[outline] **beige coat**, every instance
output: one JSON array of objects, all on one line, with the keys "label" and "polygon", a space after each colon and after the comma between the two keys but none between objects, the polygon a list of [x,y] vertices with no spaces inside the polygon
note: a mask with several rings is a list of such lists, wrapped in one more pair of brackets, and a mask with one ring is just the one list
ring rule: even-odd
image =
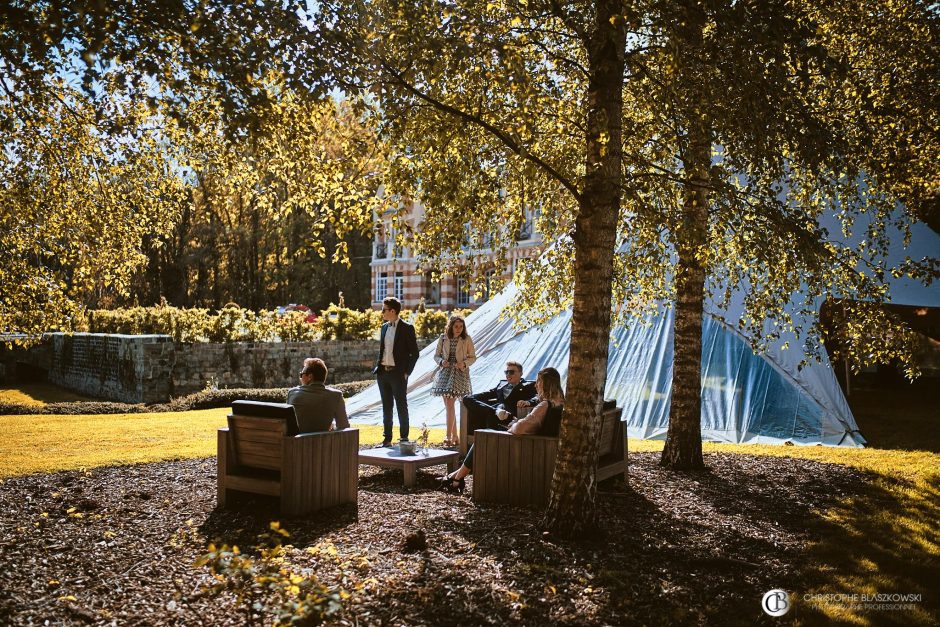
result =
[{"label": "beige coat", "polygon": [[[466,338],[458,338],[456,350],[456,359],[457,363],[462,363],[468,367],[476,361],[475,349],[471,339],[468,335]],[[435,355],[435,361],[440,366],[448,359],[450,347],[449,340],[446,335],[442,335],[438,340],[437,349]]]}]

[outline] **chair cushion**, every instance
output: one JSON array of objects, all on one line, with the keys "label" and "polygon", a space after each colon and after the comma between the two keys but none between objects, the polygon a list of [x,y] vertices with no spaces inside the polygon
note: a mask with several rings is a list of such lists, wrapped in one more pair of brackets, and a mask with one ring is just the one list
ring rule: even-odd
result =
[{"label": "chair cushion", "polygon": [[294,408],[292,405],[285,403],[278,403],[243,400],[237,400],[232,403],[232,414],[236,415],[280,419],[287,421],[287,434],[292,436],[297,435],[299,431]]}]

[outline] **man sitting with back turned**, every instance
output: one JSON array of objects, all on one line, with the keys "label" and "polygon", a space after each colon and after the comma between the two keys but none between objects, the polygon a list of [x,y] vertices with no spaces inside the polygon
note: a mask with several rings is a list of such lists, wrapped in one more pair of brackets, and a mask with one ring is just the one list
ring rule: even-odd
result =
[{"label": "man sitting with back turned", "polygon": [[287,403],[293,404],[300,433],[319,432],[332,430],[334,421],[336,430],[345,429],[349,427],[345,404],[341,391],[324,386],[328,370],[322,359],[316,358],[307,358],[300,373],[301,385],[290,389],[287,396]]},{"label": "man sitting with back turned", "polygon": [[463,397],[463,403],[467,410],[468,426],[467,433],[472,435],[476,429],[488,428],[505,429],[512,420],[517,417],[518,401],[529,401],[536,393],[534,383],[523,379],[522,365],[515,361],[507,361],[505,372],[505,380],[499,382],[496,387],[480,393]]}]

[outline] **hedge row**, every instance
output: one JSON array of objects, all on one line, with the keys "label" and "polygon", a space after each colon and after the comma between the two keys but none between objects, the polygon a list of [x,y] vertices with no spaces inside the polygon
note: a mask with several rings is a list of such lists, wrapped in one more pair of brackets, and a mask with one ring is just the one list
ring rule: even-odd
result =
[{"label": "hedge row", "polygon": [[[154,307],[137,307],[115,310],[92,310],[87,312],[85,318],[76,322],[74,330],[98,333],[127,334],[169,334],[177,343],[212,342],[216,343],[239,342],[342,340],[370,339],[376,336],[382,324],[381,312],[370,310],[362,311],[331,305],[312,321],[308,321],[310,314],[298,311],[281,312],[266,310],[257,312],[229,305],[217,312],[202,308],[182,308],[163,305]],[[435,310],[405,311],[401,316],[414,324],[419,338],[434,338],[443,333],[450,313]],[[465,316],[470,311],[461,310],[455,313]]]},{"label": "hedge row", "polygon": [[[14,403],[0,403],[0,415],[46,414],[51,415],[122,414],[145,413],[176,412],[226,407],[236,400],[251,400],[271,402],[285,402],[288,388],[255,389],[251,388],[231,388],[233,389],[206,390],[172,400],[167,403],[150,405],[100,401],[85,401],[50,403],[42,406]],[[356,381],[330,385],[341,390],[346,398],[356,394],[372,384],[373,380]]]}]

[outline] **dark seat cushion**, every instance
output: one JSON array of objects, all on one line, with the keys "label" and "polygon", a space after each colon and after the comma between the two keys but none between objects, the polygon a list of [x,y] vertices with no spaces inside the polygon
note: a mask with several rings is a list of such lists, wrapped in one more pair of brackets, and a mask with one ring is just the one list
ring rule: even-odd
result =
[{"label": "dark seat cushion", "polygon": [[299,433],[294,407],[286,403],[278,403],[243,400],[237,400],[232,403],[232,414],[235,415],[281,419],[287,421],[287,434],[293,436]]}]

